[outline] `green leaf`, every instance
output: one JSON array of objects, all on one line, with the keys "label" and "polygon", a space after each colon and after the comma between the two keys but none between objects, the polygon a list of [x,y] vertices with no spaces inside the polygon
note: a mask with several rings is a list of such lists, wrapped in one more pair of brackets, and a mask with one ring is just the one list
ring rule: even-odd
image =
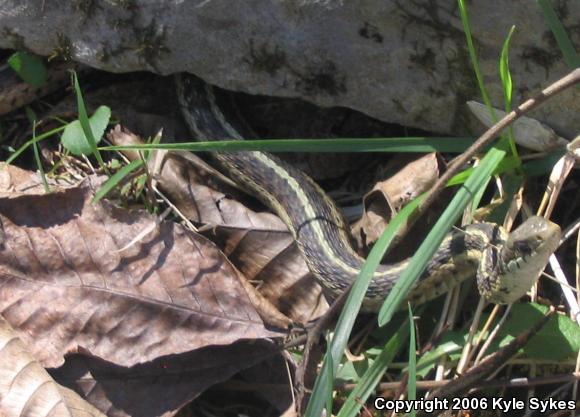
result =
[{"label": "green leaf", "polygon": [[144,164],[143,160],[139,159],[131,162],[124,166],[107,180],[100,188],[95,194],[93,199],[93,203],[96,203],[104,197],[112,190],[129,174],[140,167]]},{"label": "green leaf", "polygon": [[[62,136],[62,143],[65,148],[75,155],[89,155],[93,153],[93,149],[84,133],[84,131],[79,120],[75,120],[67,125]],[[105,106],[100,106],[88,120],[93,136],[98,144],[102,138],[111,116],[111,111],[109,107]]]},{"label": "green leaf", "polygon": [[[575,321],[566,316],[556,313],[548,322],[521,350],[526,356],[532,359],[552,360],[556,361],[576,357],[580,349],[580,328]],[[510,316],[498,334],[497,339],[492,345],[492,349],[496,350],[506,345],[544,315],[548,308],[534,303],[519,303],[513,305]]]},{"label": "green leaf", "polygon": [[28,120],[30,124],[32,124],[37,123],[38,119],[37,115],[36,114],[32,108],[28,106],[25,107],[25,112]]},{"label": "green leaf", "polygon": [[336,381],[357,383],[360,379],[363,374],[367,371],[369,367],[375,360],[368,358],[368,351],[366,351],[362,354],[366,357],[361,360],[352,361],[348,361],[342,365],[336,375]]},{"label": "green leaf", "polygon": [[[511,75],[509,67],[509,47],[511,39],[516,26],[512,26],[506,39],[503,45],[500,57],[499,66],[500,78],[501,78],[504,96],[505,108],[506,113],[511,112],[513,88]],[[521,162],[518,155],[513,133],[512,126],[509,126],[507,135],[502,134],[502,137],[508,137],[510,149],[513,155],[518,161],[518,169],[520,168]]]},{"label": "green leaf", "polygon": [[43,86],[45,84],[47,76],[47,70],[45,65],[41,58],[27,52],[16,52],[8,58],[8,65],[19,75],[22,80],[36,88]]},{"label": "green leaf", "polygon": [[[512,156],[506,156],[500,163],[497,168],[493,173],[493,175],[499,175],[511,171],[519,166],[520,166],[520,160]],[[473,172],[475,169],[470,167],[465,169],[457,174],[451,178],[447,184],[447,186],[459,185],[465,182]],[[551,172],[553,164],[548,167],[545,167],[546,170],[541,173],[547,173]]]},{"label": "green leaf", "polygon": [[432,370],[441,358],[456,352],[461,352],[464,344],[466,335],[462,335],[456,332],[449,331],[443,334],[438,344],[429,351],[421,356],[416,365],[417,370],[416,371],[417,375],[423,378]]}]

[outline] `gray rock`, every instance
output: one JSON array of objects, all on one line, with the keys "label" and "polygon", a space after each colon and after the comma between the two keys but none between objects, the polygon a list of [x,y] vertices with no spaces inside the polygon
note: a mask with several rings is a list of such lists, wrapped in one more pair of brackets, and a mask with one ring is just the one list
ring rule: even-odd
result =
[{"label": "gray rock", "polygon": [[[163,74],[188,71],[222,87],[251,93],[301,98],[323,106],[347,106],[385,121],[442,133],[466,133],[477,125],[464,102],[479,98],[477,84],[471,68],[456,2],[440,0],[393,1],[295,0],[189,0],[73,0],[69,2],[50,0],[5,0],[0,3],[0,48],[25,48],[41,55],[64,56],[101,69],[117,72],[145,70]],[[499,0],[492,2],[468,2],[472,28],[484,77],[495,107],[504,107],[498,73],[498,59],[503,41],[512,25],[516,25],[510,52],[515,104],[520,103],[569,71],[536,3]],[[579,130],[580,90],[571,89],[532,114],[565,137],[574,137]],[[578,45],[580,37],[580,1],[558,1],[558,13],[573,41]]]}]

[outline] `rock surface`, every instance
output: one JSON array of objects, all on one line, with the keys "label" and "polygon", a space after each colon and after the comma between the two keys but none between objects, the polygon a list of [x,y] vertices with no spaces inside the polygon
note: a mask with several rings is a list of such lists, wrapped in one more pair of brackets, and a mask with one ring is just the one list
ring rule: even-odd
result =
[{"label": "rock surface", "polygon": [[[470,116],[465,101],[479,98],[478,88],[470,64],[456,2],[440,0],[397,1],[291,0],[246,0],[242,1],[208,0],[179,1],[173,0],[74,0],[70,2],[43,0],[8,0],[0,3],[0,47],[29,50],[42,55],[68,57],[97,68],[117,72],[144,70],[164,74],[188,71],[224,88],[258,94],[301,98],[320,105],[349,107],[385,121],[442,133],[463,134],[480,125]],[[515,104],[519,103],[570,71],[536,3],[499,0],[492,2],[470,2],[468,6],[482,71],[495,106],[504,107],[498,72],[498,56],[511,25],[516,25],[510,52]],[[532,114],[565,137],[575,137],[580,127],[580,90],[573,88]],[[577,24],[580,1],[559,0],[557,12],[573,42],[580,45],[580,28]]]}]

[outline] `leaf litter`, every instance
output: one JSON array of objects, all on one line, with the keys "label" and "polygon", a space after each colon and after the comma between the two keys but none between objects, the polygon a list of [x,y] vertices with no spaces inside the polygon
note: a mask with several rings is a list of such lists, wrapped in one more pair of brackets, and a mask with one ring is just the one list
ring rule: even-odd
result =
[{"label": "leaf litter", "polygon": [[[99,180],[91,176],[77,186],[57,189],[46,195],[35,175],[11,166],[3,166],[0,193],[0,219],[2,223],[2,244],[0,248],[0,312],[30,354],[44,367],[59,368],[59,380],[87,395],[100,395],[94,405],[109,415],[170,415],[208,387],[277,352],[271,339],[284,336],[285,332],[264,324],[240,275],[213,243],[173,222],[161,222],[155,230],[122,252],[117,252],[156,219],[144,211],[119,208],[109,202],[90,203]],[[97,372],[66,372],[71,366],[71,354],[74,358],[96,362],[117,372],[105,388]],[[122,408],[120,397],[144,406],[135,414]],[[83,375],[88,376],[92,387],[86,392],[79,385]],[[5,373],[8,362],[2,363],[0,370]],[[6,355],[6,346],[2,345],[0,355]],[[1,407],[8,397],[0,395]],[[160,398],[167,399],[154,406]],[[15,378],[2,380],[7,383]]]},{"label": "leaf litter", "polygon": [[[156,161],[156,156],[162,153],[154,151],[148,162],[150,174],[173,204],[186,219],[200,225],[205,235],[220,246],[228,258],[243,274],[250,281],[256,284],[258,291],[280,311],[296,322],[305,323],[318,317],[326,310],[327,306],[320,287],[312,276],[287,227],[278,217],[268,212],[255,211],[243,204],[244,200],[243,194],[225,181],[196,156],[190,153],[167,152],[163,154],[161,162]],[[139,137],[126,130],[117,127],[108,134],[108,140],[117,145],[131,145],[144,143]],[[133,161],[140,157],[138,152],[126,151],[125,155]]]}]

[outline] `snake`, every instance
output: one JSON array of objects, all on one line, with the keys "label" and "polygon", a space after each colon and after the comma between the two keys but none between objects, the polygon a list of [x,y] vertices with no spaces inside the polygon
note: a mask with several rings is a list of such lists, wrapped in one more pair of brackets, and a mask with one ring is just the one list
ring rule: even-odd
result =
[{"label": "snake", "polygon": [[[336,298],[349,287],[357,277],[365,261],[353,248],[347,223],[338,207],[316,182],[303,172],[272,154],[259,151],[212,152],[215,160],[238,185],[270,207],[285,222],[310,270],[331,300]],[[542,217],[532,216],[510,233],[496,224],[482,222],[448,233],[408,296],[408,301],[422,303],[440,296],[467,279],[476,277],[478,290],[488,301],[500,304],[512,303],[521,297],[534,283],[558,245],[561,233],[558,225]],[[243,118],[229,93],[210,84],[191,74],[176,75],[176,87],[178,100],[184,120],[197,140],[242,140],[255,136]],[[4,114],[32,100],[34,95],[46,94],[65,78],[59,68],[55,77],[58,81],[40,89],[34,89],[15,81],[15,77],[4,67],[0,72],[0,109]],[[364,297],[363,310],[377,311],[410,262],[410,258],[402,261],[379,265]]]},{"label": "snake", "polygon": [[[335,299],[352,284],[359,274],[365,260],[352,248],[348,225],[338,207],[316,182],[303,172],[276,156],[262,151],[212,152],[218,165],[243,189],[255,196],[274,211],[285,223],[292,235],[310,270],[330,299]],[[549,257],[557,248],[562,233],[558,225],[540,216],[531,216],[511,233],[497,224],[482,222],[448,233],[408,296],[409,301],[419,304],[440,296],[467,279],[476,277],[478,290],[488,301],[499,304],[509,304],[522,297],[535,282],[547,264]],[[254,135],[241,116],[230,94],[192,75],[183,74],[176,77],[177,94],[182,115],[188,127],[197,140],[243,140]],[[410,262],[410,258],[402,261],[379,265],[364,296],[363,311],[377,311]]]}]

